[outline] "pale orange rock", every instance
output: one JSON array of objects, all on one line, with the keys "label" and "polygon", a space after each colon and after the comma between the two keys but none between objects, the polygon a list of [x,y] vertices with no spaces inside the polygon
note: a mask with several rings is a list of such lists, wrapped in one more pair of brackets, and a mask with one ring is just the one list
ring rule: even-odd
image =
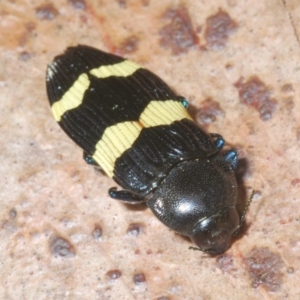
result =
[{"label": "pale orange rock", "polygon": [[[298,299],[300,294],[299,280],[300,260],[300,155],[300,79],[299,64],[300,6],[299,1],[288,0],[284,1],[203,1],[183,0],[176,6],[176,1],[145,0],[25,1],[0,1],[0,154],[1,158],[0,189],[1,193],[0,212],[0,299],[173,299],[237,299]],[[236,146],[242,158],[238,174],[241,202],[245,201],[254,188],[257,192],[247,216],[245,229],[224,255],[212,258],[201,252],[189,250],[190,242],[166,228],[144,207],[131,207],[110,199],[107,194],[108,188],[115,185],[112,180],[84,163],[81,150],[64,134],[52,117],[45,90],[45,66],[68,46],[85,44],[126,56],[159,75],[180,94],[189,100],[194,115],[210,101],[218,111],[205,126],[208,131],[222,134],[231,147]],[[270,99],[263,104],[275,104],[266,118],[269,106],[250,105],[244,100]]]}]

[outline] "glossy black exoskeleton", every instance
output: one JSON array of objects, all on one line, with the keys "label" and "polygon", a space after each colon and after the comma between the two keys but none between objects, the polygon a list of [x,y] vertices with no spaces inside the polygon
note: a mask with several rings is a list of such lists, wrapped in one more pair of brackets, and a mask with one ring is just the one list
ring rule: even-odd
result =
[{"label": "glossy black exoskeleton", "polygon": [[113,198],[132,204],[144,202],[165,225],[177,232],[189,237],[199,249],[212,254],[222,253],[228,249],[232,238],[239,230],[249,203],[241,216],[236,210],[237,194],[237,184],[234,172],[237,166],[238,156],[235,150],[223,151],[224,139],[218,134],[207,134],[194,122],[186,110],[188,102],[185,98],[177,95],[156,75],[135,63],[115,55],[98,50],[88,46],[79,45],[67,49],[64,54],[57,56],[47,69],[47,90],[52,112],[56,120],[69,137],[83,149],[85,161],[89,164],[99,167],[125,190],[109,189],[109,195]]},{"label": "glossy black exoskeleton", "polygon": [[145,199],[127,191],[117,191],[116,188],[111,188],[109,193],[112,198],[121,200],[125,202],[133,204],[145,202],[160,221],[173,230],[183,235],[190,237],[196,246],[201,250],[214,255],[222,253],[229,248],[233,235],[237,232],[241,225],[241,218],[236,210],[237,192],[237,184],[234,172],[237,166],[238,156],[236,150],[230,150],[224,153],[219,153],[225,143],[221,135],[215,134],[211,134],[217,149],[216,153],[204,159],[197,159],[184,161],[176,166],[160,184],[153,193]]}]

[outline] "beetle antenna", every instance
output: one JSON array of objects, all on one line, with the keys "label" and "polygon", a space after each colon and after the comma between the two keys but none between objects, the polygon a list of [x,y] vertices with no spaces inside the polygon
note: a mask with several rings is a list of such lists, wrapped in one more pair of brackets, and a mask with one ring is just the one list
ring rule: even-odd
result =
[{"label": "beetle antenna", "polygon": [[209,250],[205,249],[197,248],[199,247],[189,246],[189,250],[200,251],[207,253],[210,253]]},{"label": "beetle antenna", "polygon": [[244,222],[245,216],[248,210],[253,199],[255,194],[255,190],[253,190],[248,200],[245,208],[241,217],[240,223],[242,224]]},{"label": "beetle antenna", "polygon": [[246,214],[254,197],[255,193],[255,190],[253,190],[248,200],[241,217],[240,220],[240,224],[236,231],[234,232],[233,236],[236,236],[239,232],[242,226],[245,219]]},{"label": "beetle antenna", "polygon": [[188,249],[191,250],[197,251],[201,251],[201,249],[197,247],[191,246],[190,245]]}]

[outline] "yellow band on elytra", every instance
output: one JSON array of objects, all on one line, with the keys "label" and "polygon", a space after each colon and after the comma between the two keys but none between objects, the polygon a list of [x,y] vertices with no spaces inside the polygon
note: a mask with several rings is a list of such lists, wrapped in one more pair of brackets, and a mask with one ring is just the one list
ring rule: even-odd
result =
[{"label": "yellow band on elytra", "polygon": [[154,100],[149,103],[140,116],[139,121],[128,121],[119,123],[106,128],[100,140],[96,146],[96,150],[93,155],[93,159],[98,163],[108,176],[113,177],[113,173],[116,160],[127,150],[132,147],[133,143],[135,142],[143,128],[153,127],[163,125],[169,125],[176,121],[179,121],[183,119],[192,119],[187,112],[181,103],[175,100],[160,101]]},{"label": "yellow band on elytra", "polygon": [[51,107],[52,112],[54,117],[57,122],[59,122],[64,113],[79,106],[82,103],[84,96],[85,91],[89,88],[90,82],[89,78],[88,78],[87,74],[81,74],[75,82],[63,96],[59,101],[54,102],[54,103]]},{"label": "yellow band on elytra", "polygon": [[98,78],[104,78],[112,76],[122,77],[126,77],[133,74],[136,71],[141,68],[141,66],[131,61],[127,60],[126,60],[119,63],[111,65],[102,66],[98,68],[95,68],[89,71],[89,73],[97,77]]},{"label": "yellow band on elytra", "polygon": [[[54,103],[51,108],[54,116],[55,120],[59,122],[64,113],[81,105],[83,100],[85,91],[89,88],[90,82],[87,74],[83,72],[78,78],[65,94],[64,94],[62,98]],[[105,78],[110,76],[125,77],[133,74],[137,70],[141,68],[139,65],[131,61],[126,60],[119,63],[111,65],[103,66],[90,70],[89,73],[99,78]],[[51,68],[48,69],[51,70]]]}]

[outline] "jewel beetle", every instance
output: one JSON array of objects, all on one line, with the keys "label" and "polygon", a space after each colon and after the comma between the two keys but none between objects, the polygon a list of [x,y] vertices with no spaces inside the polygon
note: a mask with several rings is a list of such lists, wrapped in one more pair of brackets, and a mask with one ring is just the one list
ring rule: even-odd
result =
[{"label": "jewel beetle", "polygon": [[212,254],[218,254],[228,250],[232,238],[240,228],[245,212],[240,216],[236,209],[237,195],[237,183],[235,175],[238,159],[237,151],[233,150],[222,151],[225,141],[220,134],[208,134],[195,124],[187,111],[187,99],[176,94],[158,77],[150,71],[131,61],[84,45],[67,48],[63,54],[56,56],[47,69],[46,78],[47,92],[54,118],[70,138],[83,149],[84,158],[87,163],[98,166],[123,189],[111,188],[108,193],[112,198],[132,204],[144,202],[161,222],[171,229],[190,238],[199,250]]}]

